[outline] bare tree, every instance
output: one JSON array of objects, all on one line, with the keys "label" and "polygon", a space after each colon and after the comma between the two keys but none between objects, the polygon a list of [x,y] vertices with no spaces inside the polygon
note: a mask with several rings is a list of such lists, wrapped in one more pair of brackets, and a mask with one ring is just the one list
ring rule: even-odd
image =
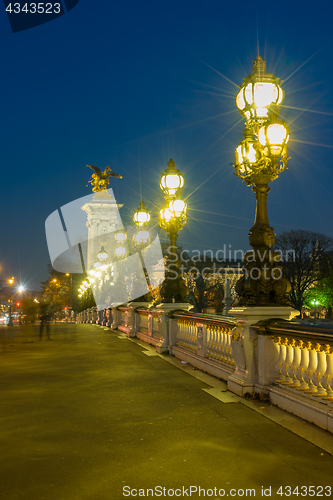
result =
[{"label": "bare tree", "polygon": [[300,311],[303,305],[305,292],[315,284],[325,277],[330,267],[332,260],[333,238],[319,233],[299,229],[284,232],[278,235],[275,242],[274,250],[281,252],[281,263],[283,267],[284,273],[291,283],[290,300],[293,306]]}]

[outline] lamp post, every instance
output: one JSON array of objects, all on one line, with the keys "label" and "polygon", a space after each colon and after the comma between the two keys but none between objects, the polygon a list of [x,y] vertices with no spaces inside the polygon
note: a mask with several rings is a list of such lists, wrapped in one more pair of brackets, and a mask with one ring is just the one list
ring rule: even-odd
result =
[{"label": "lamp post", "polygon": [[180,171],[176,168],[174,160],[170,159],[168,162],[168,168],[161,174],[160,187],[164,195],[165,203],[164,207],[159,213],[159,224],[161,228],[165,230],[169,237],[170,243],[167,259],[167,269],[164,281],[160,291],[161,296],[164,303],[187,303],[188,292],[183,279],[180,274],[180,261],[177,252],[177,241],[178,233],[185,225],[187,221],[187,205],[181,198],[182,191],[184,184],[184,178]]},{"label": "lamp post", "polygon": [[11,303],[12,285],[14,284],[15,280],[13,276],[11,274],[9,278],[8,277],[8,282],[10,286],[10,300],[9,311],[9,315],[8,326],[13,326],[11,311]]},{"label": "lamp post", "polygon": [[252,73],[245,78],[236,98],[236,104],[245,119],[244,139],[235,150],[235,174],[254,190],[256,198],[256,207],[255,222],[249,233],[249,241],[253,250],[245,254],[246,268],[245,275],[237,282],[236,290],[240,296],[240,305],[253,306],[260,306],[283,305],[287,304],[286,296],[290,290],[290,283],[282,274],[282,266],[278,264],[280,260],[280,254],[271,250],[275,240],[274,230],[269,223],[267,209],[267,196],[270,189],[268,185],[272,181],[278,178],[281,172],[287,168],[287,145],[289,138],[289,131],[283,121],[278,119],[279,107],[284,97],[284,92],[280,85],[279,79],[266,71],[266,64],[259,55],[254,62]]},{"label": "lamp post", "polygon": [[148,226],[150,219],[150,214],[145,205],[143,199],[140,203],[139,208],[134,213],[133,220],[137,228],[137,230],[132,238],[132,245],[139,255],[140,265],[137,271],[137,276],[135,282],[137,288],[137,292],[134,287],[134,293],[137,297],[131,302],[137,302],[144,303],[149,301],[149,294],[141,295],[142,290],[141,281],[141,270],[143,270],[145,278],[145,282],[148,286],[151,297],[153,297],[153,291],[142,255],[142,250],[150,244],[150,234],[146,227]]}]

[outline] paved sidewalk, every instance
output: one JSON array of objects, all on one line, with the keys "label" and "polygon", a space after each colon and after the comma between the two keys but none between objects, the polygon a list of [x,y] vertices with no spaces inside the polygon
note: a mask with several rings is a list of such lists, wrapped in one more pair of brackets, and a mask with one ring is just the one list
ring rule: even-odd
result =
[{"label": "paved sidewalk", "polygon": [[[310,498],[300,487],[314,485],[315,496],[329,497],[329,489],[321,491],[320,486],[332,485],[333,456],[243,404],[229,393],[222,393],[218,382],[203,374],[196,378],[173,365],[174,358],[154,355],[153,350],[124,338],[118,333],[93,325],[51,325],[51,341],[38,341],[38,330],[26,332],[20,327],[0,331],[0,497],[5,500],[112,500],[148,497],[147,488],[166,487],[165,491],[157,489],[148,496],[167,498],[167,490],[182,498],[189,498],[193,486],[191,498],[205,498],[194,492],[194,487],[206,489],[206,495],[216,499],[227,497],[241,498],[250,496],[249,489],[255,489],[255,498],[263,498],[262,489],[272,487],[271,499],[287,497],[289,485],[294,490],[298,485],[299,497]],[[327,432],[318,430],[328,444],[333,442],[333,437]],[[310,434],[313,426],[296,419],[300,427],[306,426]],[[276,494],[281,485],[286,495]],[[221,391],[221,401],[212,395]],[[186,366],[188,372],[198,373]],[[10,334],[6,341],[3,333]],[[260,403],[258,408],[268,407]]]}]

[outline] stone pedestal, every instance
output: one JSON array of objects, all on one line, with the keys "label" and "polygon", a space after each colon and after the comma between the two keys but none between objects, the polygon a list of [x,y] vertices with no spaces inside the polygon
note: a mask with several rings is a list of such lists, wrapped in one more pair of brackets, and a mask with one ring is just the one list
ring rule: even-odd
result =
[{"label": "stone pedestal", "polygon": [[156,345],[156,351],[160,353],[168,353],[170,350],[170,341],[169,328],[171,327],[172,323],[169,318],[168,314],[172,311],[179,310],[183,310],[187,312],[194,307],[193,304],[187,303],[163,303],[156,306],[156,309],[159,309],[162,313],[159,317],[159,328],[161,337],[163,337],[163,341]]},{"label": "stone pedestal", "polygon": [[270,344],[264,336],[258,336],[250,326],[260,321],[274,318],[279,319],[290,320],[300,313],[291,307],[278,306],[276,307],[245,307],[236,307],[230,310],[229,314],[236,318],[237,324],[232,333],[232,340],[234,356],[236,368],[234,373],[228,377],[228,389],[238,395],[243,396],[247,393],[253,393],[256,385],[257,390],[264,392],[265,386],[269,383],[270,365],[275,362],[272,358],[274,358],[274,353],[269,352],[268,348]]}]

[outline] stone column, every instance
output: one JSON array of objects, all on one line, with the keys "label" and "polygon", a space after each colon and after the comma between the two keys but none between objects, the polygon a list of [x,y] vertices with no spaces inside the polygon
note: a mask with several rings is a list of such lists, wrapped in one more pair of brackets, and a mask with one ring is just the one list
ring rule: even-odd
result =
[{"label": "stone column", "polygon": [[113,233],[122,226],[121,220],[119,214],[119,209],[124,205],[118,204],[112,194],[112,190],[103,190],[96,193],[90,202],[86,203],[80,208],[87,213],[88,238],[87,261],[87,273],[91,269],[97,258],[97,254],[103,245],[111,258],[113,256],[114,242]]}]

